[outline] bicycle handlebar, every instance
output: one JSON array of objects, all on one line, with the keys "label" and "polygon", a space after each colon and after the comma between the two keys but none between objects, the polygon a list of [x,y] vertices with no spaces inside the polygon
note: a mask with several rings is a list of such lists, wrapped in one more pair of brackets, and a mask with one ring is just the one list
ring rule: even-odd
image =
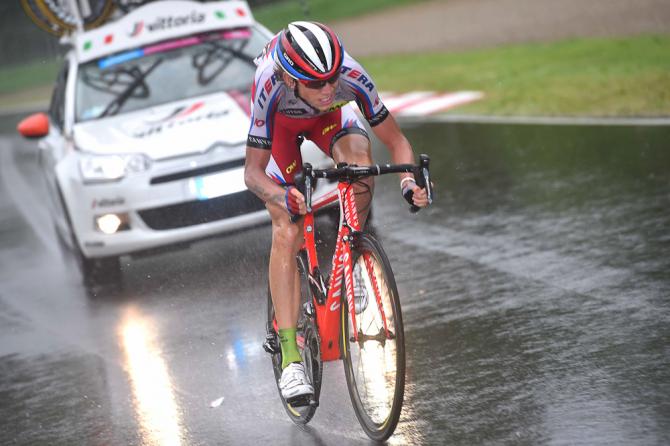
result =
[{"label": "bicycle handlebar", "polygon": [[[429,206],[433,202],[433,190],[430,178],[429,167],[430,160],[428,155],[421,154],[419,164],[390,164],[363,166],[351,165],[344,163],[340,163],[336,168],[320,169],[313,169],[310,163],[304,163],[302,171],[295,175],[295,183],[297,188],[304,196],[307,209],[307,213],[312,211],[311,204],[313,182],[320,178],[352,182],[366,177],[394,173],[410,172],[414,174],[415,181],[418,186],[426,189]],[[410,205],[410,212],[414,213],[418,212],[421,208],[415,205]],[[290,217],[293,222],[297,221],[301,216]]]}]

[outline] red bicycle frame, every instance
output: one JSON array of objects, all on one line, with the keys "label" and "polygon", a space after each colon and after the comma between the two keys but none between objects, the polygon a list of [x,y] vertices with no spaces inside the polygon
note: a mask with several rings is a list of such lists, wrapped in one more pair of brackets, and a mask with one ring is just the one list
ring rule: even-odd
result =
[{"label": "red bicycle frame", "polygon": [[[354,297],[351,243],[354,232],[360,231],[360,223],[356,207],[354,194],[352,185],[346,182],[340,182],[337,189],[341,213],[344,217],[344,221],[340,223],[334,253],[332,258],[331,277],[328,286],[325,304],[321,304],[312,296],[315,308],[317,324],[321,340],[321,356],[323,361],[328,361],[341,359],[339,340],[341,322],[340,315],[342,280],[344,280],[347,306],[353,327],[357,327]],[[302,247],[307,253],[307,267],[311,280],[316,275],[320,274],[316,249],[314,218],[314,211],[328,203],[324,202],[318,205],[310,212],[305,215],[304,224],[304,243]],[[381,302],[381,298],[373,270],[373,266],[369,256],[364,255],[365,265],[372,283],[377,302],[380,308],[386,330],[386,322]],[[358,330],[353,329],[354,339],[358,340]]]}]

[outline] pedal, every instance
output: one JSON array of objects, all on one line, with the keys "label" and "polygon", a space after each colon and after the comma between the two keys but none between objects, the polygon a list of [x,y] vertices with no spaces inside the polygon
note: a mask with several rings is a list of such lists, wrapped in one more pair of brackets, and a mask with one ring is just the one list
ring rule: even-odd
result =
[{"label": "pedal", "polygon": [[275,334],[273,333],[268,333],[264,342],[263,347],[266,352],[274,355],[280,352],[280,347]]},{"label": "pedal", "polygon": [[287,404],[293,407],[304,407],[308,406],[317,407],[319,403],[315,401],[313,394],[307,394],[305,395],[301,395],[294,397],[286,399]]}]

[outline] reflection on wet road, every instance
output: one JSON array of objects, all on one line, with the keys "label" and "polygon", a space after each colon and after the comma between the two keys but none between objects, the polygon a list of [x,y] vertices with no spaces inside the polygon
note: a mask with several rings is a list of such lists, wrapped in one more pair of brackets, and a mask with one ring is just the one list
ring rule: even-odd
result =
[{"label": "reflection on wet road", "polygon": [[120,344],[124,357],[122,365],[129,377],[131,383],[136,415],[141,431],[142,443],[166,445],[180,445],[184,436],[181,418],[178,411],[176,398],[166,362],[162,356],[156,338],[160,335],[149,319],[141,315],[140,310],[134,307],[130,307],[125,310],[120,322],[119,331]]},{"label": "reflection on wet road", "polygon": [[[393,444],[592,444],[651,445],[670,443],[670,327],[670,174],[669,129],[660,127],[569,127],[431,124],[406,127],[417,152],[430,153],[438,193],[435,207],[412,217],[404,210],[395,177],[378,181],[374,224],[394,266],[404,312],[408,368],[405,407]],[[59,250],[50,222],[37,207],[42,191],[35,164],[35,147],[16,138],[3,138],[0,168],[0,389],[3,444],[299,444],[312,445],[368,444],[350,407],[341,363],[326,364],[321,406],[307,429],[298,429],[289,422],[278,399],[269,360],[262,348],[269,228],[263,227],[226,237],[202,241],[185,250],[149,257],[123,259],[123,287],[87,293],[80,285],[73,259]]]}]

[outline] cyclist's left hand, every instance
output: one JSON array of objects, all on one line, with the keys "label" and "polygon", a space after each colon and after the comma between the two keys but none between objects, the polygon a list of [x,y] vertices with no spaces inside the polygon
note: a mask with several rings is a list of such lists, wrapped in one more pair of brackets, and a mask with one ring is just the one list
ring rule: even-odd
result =
[{"label": "cyclist's left hand", "polygon": [[412,198],[413,204],[417,206],[422,208],[428,206],[429,203],[428,200],[427,192],[425,188],[421,188],[414,184],[412,190],[413,190],[413,194]]},{"label": "cyclist's left hand", "polygon": [[428,206],[429,203],[427,193],[425,188],[421,188],[412,180],[406,180],[403,184],[402,190],[402,194],[406,201],[410,204],[412,204],[421,208]]}]

